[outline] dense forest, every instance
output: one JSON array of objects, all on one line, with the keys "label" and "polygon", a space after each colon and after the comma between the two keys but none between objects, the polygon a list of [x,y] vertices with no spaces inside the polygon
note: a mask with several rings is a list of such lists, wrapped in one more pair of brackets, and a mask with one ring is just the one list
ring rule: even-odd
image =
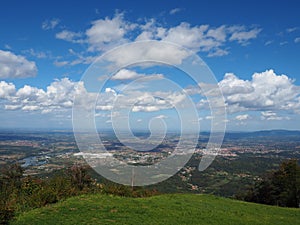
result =
[{"label": "dense forest", "polygon": [[300,207],[300,167],[298,164],[297,160],[290,160],[283,162],[278,170],[269,173],[264,176],[260,181],[256,182],[254,186],[250,188],[246,195],[242,197],[243,200],[253,202],[271,205],[275,205],[287,207]]}]

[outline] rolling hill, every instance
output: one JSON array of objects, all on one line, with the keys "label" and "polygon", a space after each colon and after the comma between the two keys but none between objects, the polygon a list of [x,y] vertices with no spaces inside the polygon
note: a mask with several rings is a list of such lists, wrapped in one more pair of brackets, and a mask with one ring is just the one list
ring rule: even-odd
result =
[{"label": "rolling hill", "polygon": [[250,224],[280,224],[284,225],[291,224],[297,224],[300,220],[300,209],[283,208],[244,202],[208,195],[178,194],[172,194],[156,196],[145,198],[131,198],[98,194],[96,195],[86,195],[70,198],[62,202],[26,212],[16,217],[17,218],[11,223],[15,225],[26,224],[86,224],[173,224]]}]

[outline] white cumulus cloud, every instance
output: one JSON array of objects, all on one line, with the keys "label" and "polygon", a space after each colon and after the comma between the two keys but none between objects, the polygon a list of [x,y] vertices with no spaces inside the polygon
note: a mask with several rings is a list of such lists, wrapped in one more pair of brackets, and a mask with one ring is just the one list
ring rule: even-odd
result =
[{"label": "white cumulus cloud", "polygon": [[82,36],[82,33],[78,32],[75,32],[67,30],[64,30],[56,34],[56,38],[59,39],[75,43],[82,43],[85,41],[79,38],[83,37]]},{"label": "white cumulus cloud", "polygon": [[[223,79],[218,84],[218,86],[222,91],[227,110],[228,113],[245,112],[249,111],[258,112],[264,112],[263,116],[267,121],[267,113],[285,112],[300,114],[300,86],[297,86],[291,78],[283,74],[279,75],[274,72],[274,70],[267,70],[260,73],[255,73],[252,75],[252,79],[248,80],[241,79],[232,73],[226,73]],[[211,101],[216,101],[216,87],[206,84],[201,84],[200,86],[205,88],[201,91],[197,86],[190,86],[185,89],[186,93],[193,95],[199,94],[209,96]],[[205,99],[201,99],[198,103],[198,107],[202,108],[204,107],[209,108],[209,102]],[[269,120],[274,120],[279,118],[283,119],[288,117],[280,117],[273,115],[269,115]],[[236,119],[239,120],[247,116],[237,116]],[[210,102],[212,103],[217,104],[214,102]]]},{"label": "white cumulus cloud", "polygon": [[263,111],[265,112],[261,112],[261,119],[264,120],[289,120],[290,118],[286,116],[285,117],[279,116],[278,117],[277,113],[270,111]]},{"label": "white cumulus cloud", "polygon": [[110,78],[113,80],[131,80],[140,79],[144,81],[159,79],[162,79],[163,77],[163,75],[161,74],[151,74],[145,75],[147,74],[141,74],[136,72],[132,70],[124,69],[122,69],[119,71]]},{"label": "white cumulus cloud", "polygon": [[44,112],[42,113],[62,110],[70,108],[73,106],[73,101],[75,94],[81,94],[83,98],[87,97],[86,91],[84,87],[82,82],[74,82],[66,78],[60,80],[56,80],[49,85],[45,90],[27,85],[24,85],[21,89],[16,90],[15,86],[11,83],[7,83],[4,81],[0,81],[0,99],[4,100],[4,108],[8,110],[15,110],[20,109],[26,111],[32,111],[41,110]]},{"label": "white cumulus cloud", "polygon": [[257,36],[261,31],[263,29],[257,28],[255,28],[250,30],[246,30],[242,27],[241,27],[232,33],[230,38],[228,39],[231,41],[237,41],[242,44],[248,44],[248,41],[257,37]]},{"label": "white cumulus cloud", "polygon": [[96,50],[103,50],[107,49],[107,46],[112,46],[121,43],[125,43],[126,41],[125,35],[126,35],[128,31],[132,30],[135,26],[134,24],[127,22],[123,19],[123,14],[116,14],[115,17],[111,18],[107,17],[104,19],[100,19],[92,22],[92,27],[87,30],[86,31],[87,38],[90,45],[89,50],[93,51]]},{"label": "white cumulus cloud", "polygon": [[35,62],[27,60],[24,56],[16,55],[10,51],[6,51],[0,50],[0,78],[19,78],[32,77],[36,75],[37,73],[37,68]]},{"label": "white cumulus cloud", "polygon": [[[251,28],[240,25],[222,25],[217,27],[213,27],[207,24],[191,25],[190,23],[184,22],[174,26],[167,27],[159,23],[156,19],[148,18],[143,21],[140,20],[136,23],[125,19],[124,13],[117,13],[112,17],[107,17],[93,21],[90,27],[84,31],[80,32],[74,32],[65,30],[57,34],[56,37],[74,43],[87,43],[89,52],[98,51],[102,52],[111,49],[116,46],[134,41],[154,40],[171,42],[197,52],[205,52],[210,57],[218,57],[230,54],[228,43],[234,41],[242,45],[249,44],[251,40],[256,39],[262,29],[258,28]],[[176,62],[180,62],[186,55],[179,54],[171,48],[159,51],[153,46],[153,51],[158,57],[166,59],[175,56],[180,59]],[[125,60],[133,54],[141,55],[142,50],[134,48],[129,51],[123,53],[116,61]],[[177,13],[179,9],[174,9],[170,12]],[[79,63],[83,62],[81,59]]]},{"label": "white cumulus cloud", "polygon": [[240,79],[233,74],[226,74],[223,80],[219,84],[225,98],[226,102],[228,105],[229,111],[250,110],[258,111],[265,110],[297,110],[299,103],[300,87],[295,85],[292,80],[285,75],[278,75],[272,70],[266,70],[265,72],[259,73],[254,73],[250,81]]},{"label": "white cumulus cloud", "polygon": [[251,117],[247,114],[243,114],[241,115],[237,115],[235,118],[236,120],[241,121],[249,119]]},{"label": "white cumulus cloud", "polygon": [[13,95],[16,91],[15,86],[14,84],[5,82],[6,81],[1,81],[0,84],[0,98],[8,98]]}]

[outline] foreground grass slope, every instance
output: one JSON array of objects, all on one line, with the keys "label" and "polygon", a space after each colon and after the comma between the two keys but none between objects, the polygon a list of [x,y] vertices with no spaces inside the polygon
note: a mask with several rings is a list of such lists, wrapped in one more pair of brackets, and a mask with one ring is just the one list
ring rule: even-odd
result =
[{"label": "foreground grass slope", "polygon": [[300,220],[300,209],[283,208],[249,203],[206,195],[173,194],[171,195],[163,195],[146,198],[129,198],[105,195],[87,195],[71,198],[59,203],[42,208],[30,211],[20,215],[11,224],[96,224],[173,224],[240,224],[297,224]]}]

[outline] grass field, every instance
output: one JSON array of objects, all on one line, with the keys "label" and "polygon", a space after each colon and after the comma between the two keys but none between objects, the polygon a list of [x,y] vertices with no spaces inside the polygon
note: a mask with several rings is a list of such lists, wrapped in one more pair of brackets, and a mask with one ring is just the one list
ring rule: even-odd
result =
[{"label": "grass field", "polygon": [[188,224],[252,224],[280,224],[284,225],[291,224],[295,225],[300,223],[300,209],[283,208],[249,203],[207,195],[177,194],[171,194],[169,195],[163,195],[146,198],[132,198],[104,195],[87,195],[71,198],[59,203],[24,213],[16,217],[12,224],[40,225],[43,224],[124,224],[135,224],[139,225],[144,224],[181,224],[179,225]]}]

